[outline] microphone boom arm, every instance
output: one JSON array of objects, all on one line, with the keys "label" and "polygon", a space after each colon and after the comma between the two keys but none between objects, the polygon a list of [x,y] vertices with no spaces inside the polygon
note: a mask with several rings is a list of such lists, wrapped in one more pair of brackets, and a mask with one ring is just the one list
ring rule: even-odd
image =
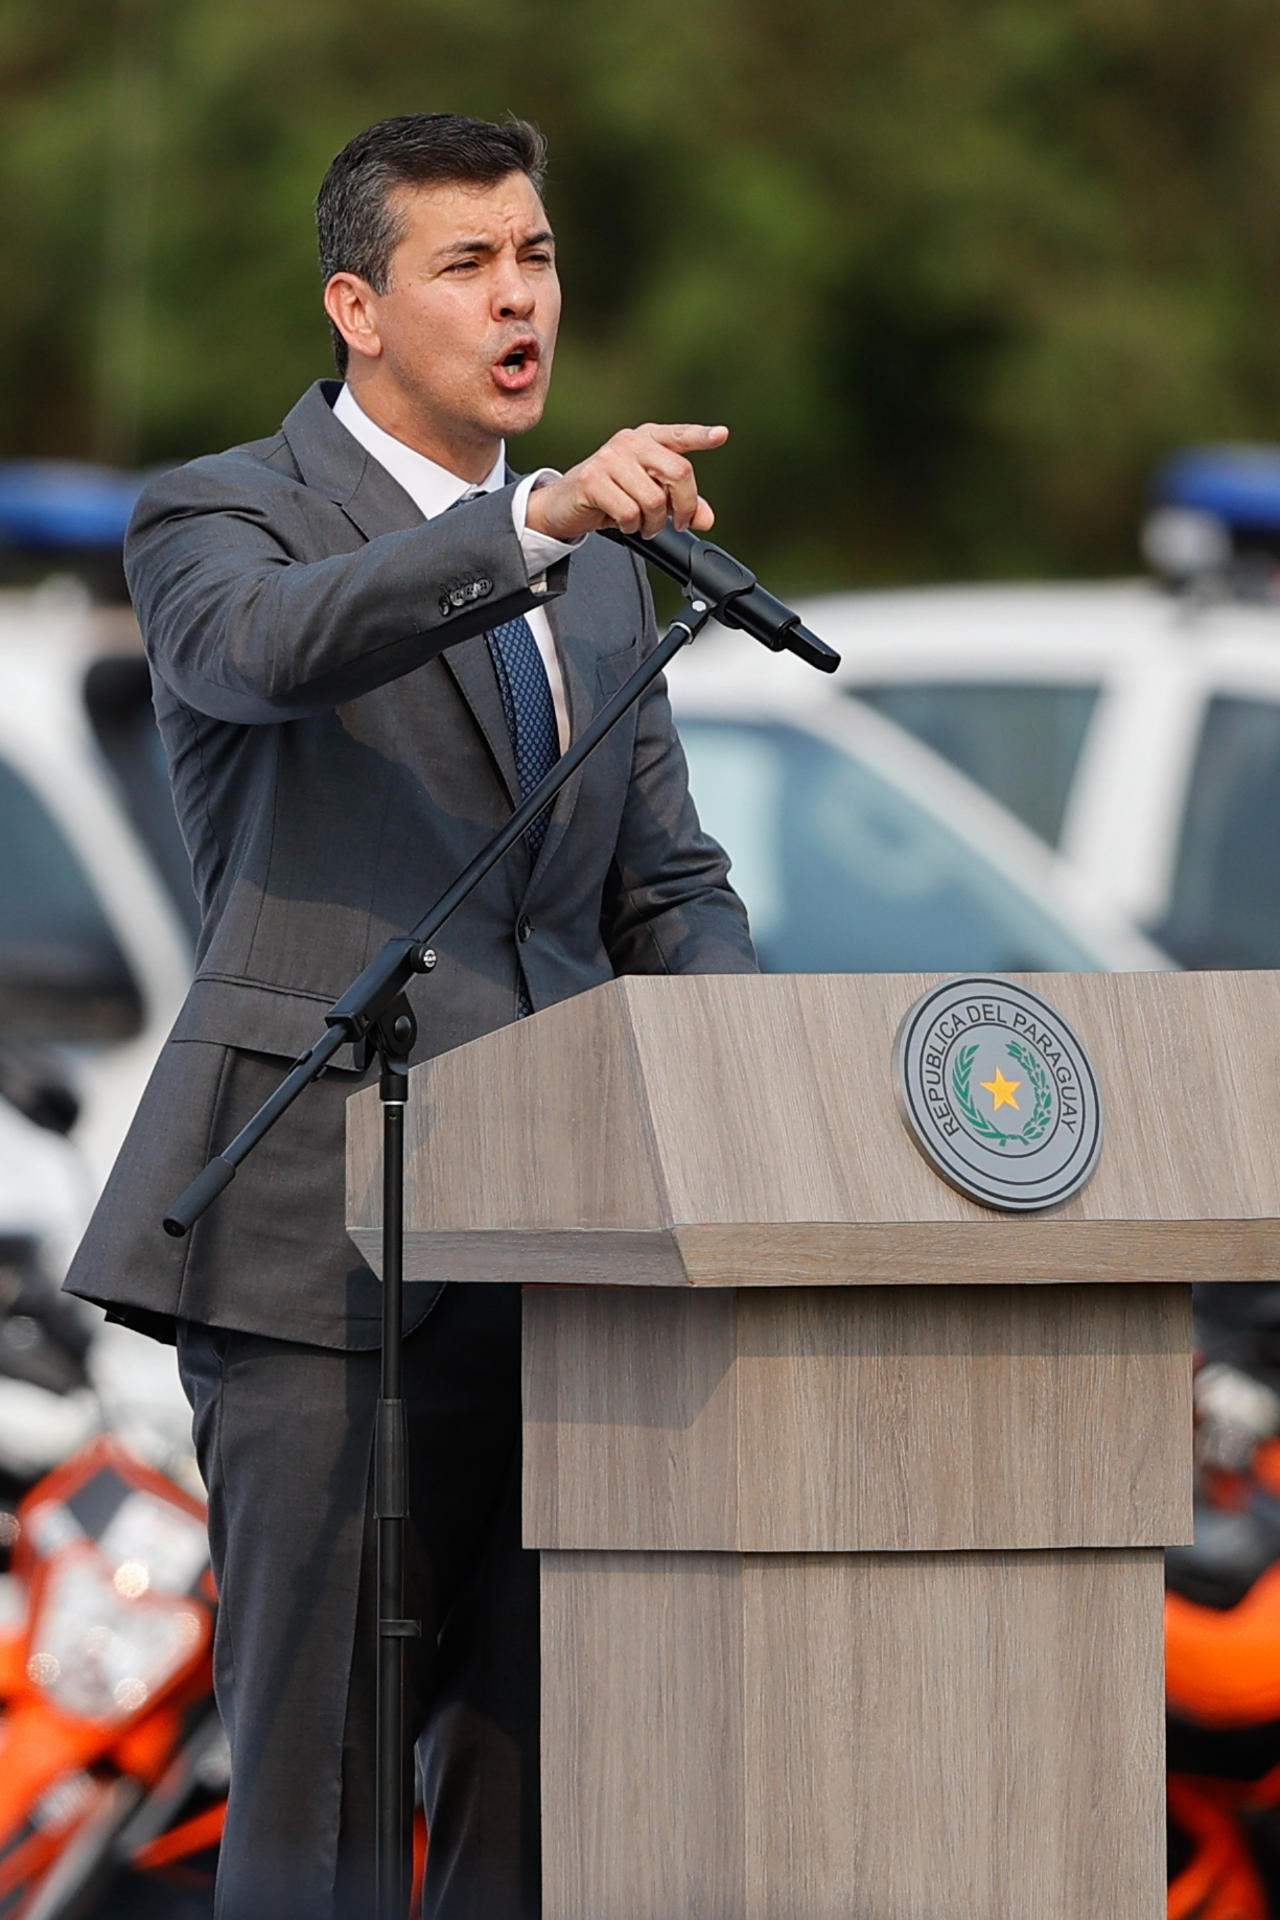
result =
[{"label": "microphone boom arm", "polygon": [[710,605],[713,616],[724,626],[743,629],[773,651],[789,650],[819,671],[835,672],[841,656],[801,623],[799,616],[759,585],[754,574],[725,550],[690,533],[678,531],[670,523],[650,537],[602,528],[603,537],[625,546],[675,579],[690,597],[696,596]]}]

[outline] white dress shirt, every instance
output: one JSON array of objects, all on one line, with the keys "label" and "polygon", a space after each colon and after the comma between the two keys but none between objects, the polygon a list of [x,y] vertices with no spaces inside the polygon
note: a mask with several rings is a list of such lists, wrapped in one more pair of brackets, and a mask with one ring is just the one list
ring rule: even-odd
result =
[{"label": "white dress shirt", "polygon": [[[345,383],[332,407],[336,418],[408,494],[425,518],[434,518],[468,495],[499,490],[505,483],[505,445],[500,446],[494,466],[478,485],[466,481],[386,432],[360,406]],[[524,477],[512,498],[512,515],[533,591],[545,591],[545,571],[550,565],[572,553],[581,542],[563,543],[526,527],[527,499],[535,486],[546,480],[560,477],[554,469],[542,468]],[[569,745],[570,729],[563,674],[546,611],[536,607],[525,614],[545,667],[555,712],[560,753]]]}]

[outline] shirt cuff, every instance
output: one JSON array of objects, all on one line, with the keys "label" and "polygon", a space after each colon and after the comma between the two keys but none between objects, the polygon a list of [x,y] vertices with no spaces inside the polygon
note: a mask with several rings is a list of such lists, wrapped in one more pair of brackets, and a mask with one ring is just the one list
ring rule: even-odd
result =
[{"label": "shirt cuff", "polygon": [[528,574],[530,587],[535,591],[545,591],[545,575],[548,568],[573,553],[583,543],[581,538],[571,542],[563,542],[529,528],[526,523],[528,498],[536,486],[561,477],[557,469],[543,468],[523,477],[512,498],[512,512],[514,529],[518,538]]}]

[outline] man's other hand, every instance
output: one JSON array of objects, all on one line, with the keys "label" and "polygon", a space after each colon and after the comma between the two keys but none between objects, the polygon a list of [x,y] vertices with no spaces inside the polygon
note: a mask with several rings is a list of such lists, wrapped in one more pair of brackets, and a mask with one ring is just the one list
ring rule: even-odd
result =
[{"label": "man's other hand", "polygon": [[670,518],[677,529],[705,533],[714,525],[714,512],[699,492],[689,455],[722,446],[728,436],[728,427],[653,423],[616,433],[603,447],[559,478],[536,488],[529,498],[526,524],[530,529],[568,543],[607,526],[652,537]]}]

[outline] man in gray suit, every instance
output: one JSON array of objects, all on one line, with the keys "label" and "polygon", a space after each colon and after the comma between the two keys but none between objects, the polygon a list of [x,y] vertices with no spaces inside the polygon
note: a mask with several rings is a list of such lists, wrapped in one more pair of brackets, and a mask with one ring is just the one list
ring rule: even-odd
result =
[{"label": "man in gray suit", "polygon": [[[518,478],[505,467],[504,443],[539,420],[560,316],[553,239],[540,196],[543,150],[532,128],[420,114],[381,123],[353,140],[329,169],[318,204],[325,301],[345,382],[313,386],[274,436],[165,474],[144,493],[127,542],[126,567],[153,668],[156,707],[204,916],[195,979],[68,1282],[117,1316],[176,1339],[205,1479],[221,1608],[214,1661],[234,1765],[218,1907],[225,1920],[363,1913],[372,1868],[374,1602],[367,1494],[377,1379],[378,1287],[343,1232],[343,1102],[362,1078],[343,1056],[283,1119],[186,1241],[166,1240],[158,1225],[168,1203],[253,1112],[320,1028],[324,1010],[387,938],[411,926],[656,641],[642,569],[595,530],[711,526],[688,456],[722,443],[723,428],[651,426],[622,432],[570,472]],[[443,1920],[506,1920],[539,1912],[536,1561],[519,1546],[518,1289],[421,1285],[408,1289],[406,1354],[413,1492],[412,1603],[425,1628],[411,1655],[410,1720],[421,1746],[431,1840],[425,1910]],[[721,849],[700,831],[661,681],[562,792],[554,808],[440,932],[438,970],[411,990],[427,1056],[626,972],[750,971],[755,957]]]}]

